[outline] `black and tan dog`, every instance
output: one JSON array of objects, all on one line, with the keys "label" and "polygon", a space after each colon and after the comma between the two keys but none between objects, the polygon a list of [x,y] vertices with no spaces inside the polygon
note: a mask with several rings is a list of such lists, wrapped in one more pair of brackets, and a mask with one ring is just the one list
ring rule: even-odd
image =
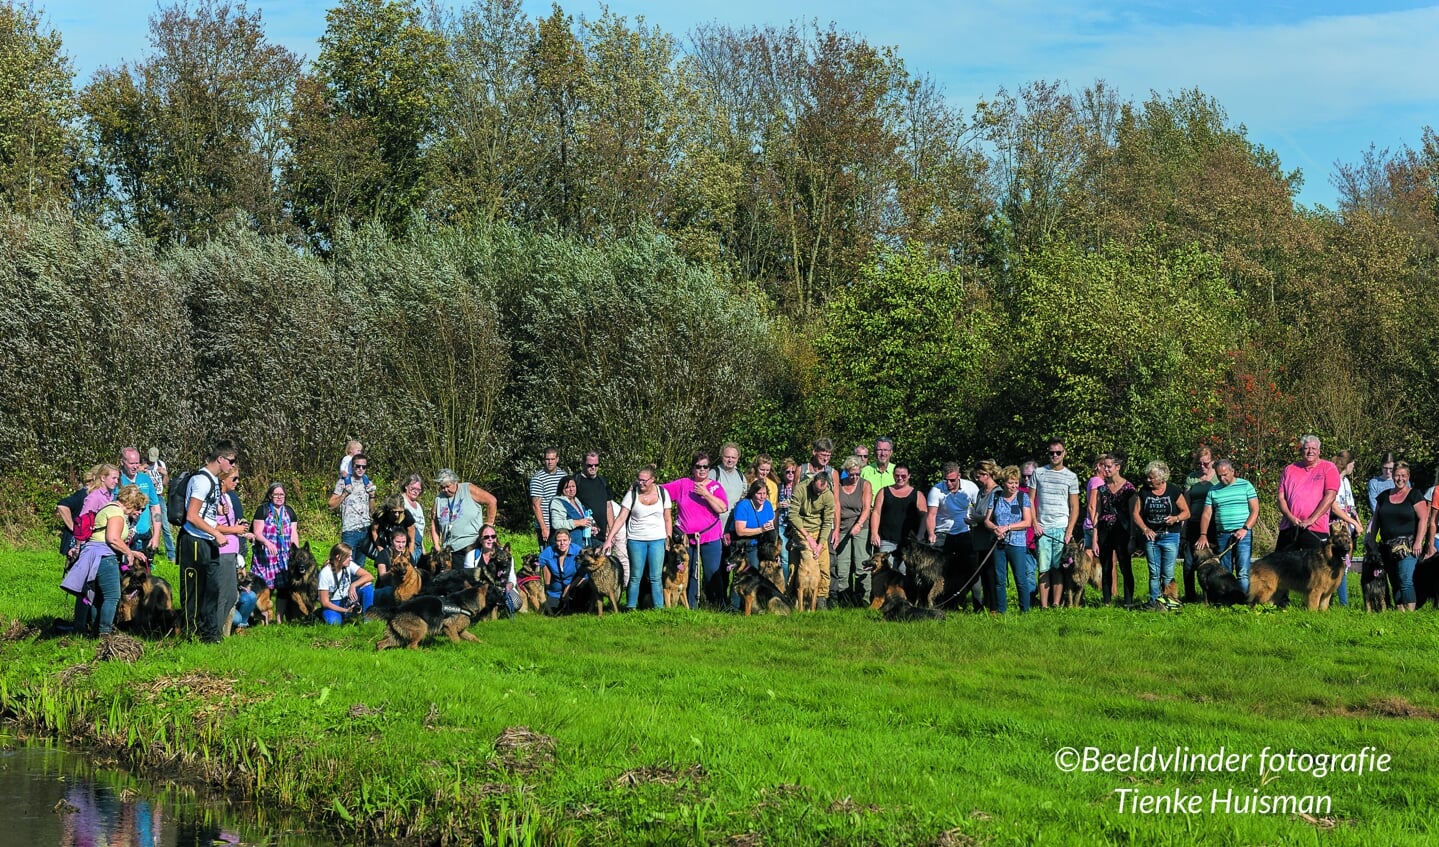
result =
[{"label": "black and tan dog", "polygon": [[542,570],[539,564],[539,554],[531,553],[522,557],[521,566],[516,572],[517,586],[521,596],[520,612],[531,612],[538,613],[544,610],[546,595],[544,586]]},{"label": "black and tan dog", "polygon": [[585,581],[589,588],[586,597],[570,599],[582,601],[587,605],[592,601],[597,616],[603,616],[604,601],[608,599],[613,611],[618,612],[621,608],[620,602],[623,568],[617,556],[602,554],[598,549],[590,548],[581,551],[577,557],[577,567],[580,579]]},{"label": "black and tan dog", "polygon": [[[778,559],[761,559],[757,568],[750,565],[743,548],[737,546],[732,549],[727,566],[730,570],[732,590],[741,598],[741,608],[745,616],[751,616],[756,608],[775,614],[789,614],[793,607],[786,597],[783,587],[783,571]],[[765,548],[761,546],[761,558]]]},{"label": "black and tan dog", "polygon": [[1273,602],[1283,592],[1296,591],[1305,594],[1307,607],[1311,610],[1326,610],[1345,572],[1347,555],[1351,542],[1347,525],[1334,520],[1330,526],[1329,537],[1321,547],[1314,549],[1293,549],[1271,553],[1254,561],[1251,566],[1248,600],[1251,605]]},{"label": "black and tan dog", "polygon": [[407,558],[402,558],[389,564],[386,574],[378,580],[380,587],[393,587],[392,604],[399,605],[422,593],[425,573]]},{"label": "black and tan dog", "polygon": [[1432,602],[1436,609],[1439,609],[1439,554],[1419,561],[1416,565],[1413,580],[1416,596],[1416,608],[1422,608],[1426,602]]},{"label": "black and tan dog", "polygon": [[167,580],[152,575],[149,564],[137,562],[123,576],[121,587],[121,595],[115,616],[115,625],[123,631],[163,635],[178,633],[179,616],[174,607],[173,593]]},{"label": "black and tan dog", "polygon": [[1393,607],[1389,583],[1381,554],[1377,544],[1366,545],[1366,551],[1362,563],[1361,584],[1366,612],[1381,612]]},{"label": "black and tan dog", "polygon": [[387,617],[387,635],[377,643],[377,650],[403,646],[412,649],[418,649],[419,643],[429,637],[443,633],[455,644],[462,640],[479,641],[468,629],[489,608],[497,603],[503,603],[503,594],[493,585],[477,585],[446,596],[420,595],[384,612]]},{"label": "black and tan dog", "polygon": [[675,608],[682,605],[686,609],[690,608],[687,596],[688,590],[688,583],[691,578],[691,561],[688,539],[676,524],[665,547],[662,581],[665,608]]},{"label": "black and tan dog", "polygon": [[1063,580],[1063,589],[1061,605],[1073,608],[1081,607],[1086,586],[1091,586],[1101,591],[1101,565],[1097,557],[1087,548],[1074,540],[1066,545],[1062,568]]},{"label": "black and tan dog", "polygon": [[1222,563],[1220,555],[1211,549],[1207,548],[1197,552],[1196,573],[1207,604],[1217,606],[1233,606],[1247,602],[1247,596],[1237,578]]},{"label": "black and tan dog", "polygon": [[281,611],[284,617],[299,620],[310,620],[317,612],[319,608],[318,584],[319,566],[311,550],[310,543],[306,542],[303,546],[293,550],[287,567],[287,582],[280,594],[285,606]]},{"label": "black and tan dog", "polygon": [[895,568],[891,553],[880,551],[873,554],[866,565],[871,577],[872,600],[869,606],[878,611],[891,596],[908,601],[905,591],[905,575]]},{"label": "black and tan dog", "polygon": [[904,542],[901,549],[901,556],[906,568],[906,592],[915,605],[931,608],[936,606],[945,589],[945,573],[947,558],[941,547],[926,543],[917,537],[912,537]]},{"label": "black and tan dog", "polygon": [[943,610],[935,608],[923,608],[910,603],[901,597],[893,594],[885,600],[880,608],[884,620],[894,622],[909,622],[925,620],[945,620],[945,614]]}]

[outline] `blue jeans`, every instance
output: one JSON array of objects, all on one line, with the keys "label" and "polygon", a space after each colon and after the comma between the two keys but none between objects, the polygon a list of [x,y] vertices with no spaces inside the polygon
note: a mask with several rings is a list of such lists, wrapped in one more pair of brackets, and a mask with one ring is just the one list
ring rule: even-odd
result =
[{"label": "blue jeans", "polygon": [[662,577],[664,562],[664,540],[638,541],[632,539],[627,541],[627,549],[630,559],[630,575],[627,598],[627,608],[635,609],[638,603],[641,584],[647,572],[650,584],[654,608],[664,608],[664,599]]},{"label": "blue jeans", "polygon": [[153,527],[152,531],[160,532],[164,550],[166,551],[166,558],[172,562],[176,562],[176,552],[174,536],[178,534],[178,530],[169,525],[168,509],[166,499],[162,496],[160,501],[161,521],[158,527]]},{"label": "blue jeans", "polygon": [[363,550],[368,546],[367,540],[369,533],[367,528],[343,531],[340,537],[341,542],[349,546],[352,551],[352,558],[356,565],[363,567],[366,560]]},{"label": "blue jeans", "polygon": [[1146,553],[1150,574],[1150,601],[1156,601],[1160,595],[1163,586],[1174,580],[1175,568],[1179,543],[1179,534],[1176,530],[1157,534],[1154,540],[1146,542]]},{"label": "blue jeans", "polygon": [[[1234,539],[1235,532],[1220,532],[1217,543],[1220,551],[1228,550],[1221,558],[1221,563],[1235,576],[1243,590],[1247,593],[1249,586],[1249,576],[1252,546],[1252,533],[1246,532],[1246,536],[1236,543]],[[1234,549],[1229,551],[1230,544],[1234,544]]]},{"label": "blue jeans", "polygon": [[[98,607],[90,605],[83,596],[77,597],[75,605],[74,625],[77,633],[82,635],[88,633],[92,625],[98,625],[98,635],[110,634],[114,629],[114,622],[121,592],[121,580],[118,556],[108,555],[100,560],[96,576]],[[1413,568],[1411,564],[1410,573],[1412,578]]]},{"label": "blue jeans", "polygon": [[1418,558],[1412,554],[1399,560],[1394,569],[1390,571],[1390,581],[1393,588],[1396,604],[1413,604],[1417,602],[1417,597],[1414,585],[1414,575]]},{"label": "blue jeans", "polygon": [[240,591],[238,600],[233,615],[233,627],[245,627],[249,625],[250,619],[254,612],[258,602],[258,594],[253,591],[246,589]]},{"label": "blue jeans", "polygon": [[687,595],[691,609],[697,609],[700,589],[700,585],[694,578],[695,557],[693,553],[698,551],[698,559],[702,567],[703,584],[706,588],[706,600],[717,603],[722,600],[723,585],[716,586],[716,574],[720,572],[722,555],[722,539],[716,539],[712,541],[699,544],[697,548],[692,546],[691,566],[692,572],[687,583]]},{"label": "blue jeans", "polygon": [[776,523],[780,546],[780,563],[785,582],[785,586],[779,586],[783,589],[787,586],[790,572],[788,535],[786,525],[788,520],[777,520]]},{"label": "blue jeans", "polygon": [[995,546],[993,555],[996,590],[995,605],[996,611],[1002,614],[1007,611],[1006,591],[1009,573],[1012,567],[1021,612],[1027,612],[1030,608],[1030,596],[1035,590],[1034,564],[1025,544],[1015,545],[1000,544]]},{"label": "blue jeans", "polygon": [[[374,587],[372,582],[360,588],[356,592],[359,598],[361,606],[361,615],[373,605],[374,595]],[[340,625],[350,615],[345,615],[330,609],[322,609],[323,622],[330,625]]]}]

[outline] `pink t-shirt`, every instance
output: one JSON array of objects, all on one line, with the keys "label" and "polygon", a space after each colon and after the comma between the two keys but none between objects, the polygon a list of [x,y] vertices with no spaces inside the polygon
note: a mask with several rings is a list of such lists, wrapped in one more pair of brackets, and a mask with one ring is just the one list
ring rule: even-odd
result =
[{"label": "pink t-shirt", "polygon": [[[1303,519],[1312,514],[1328,491],[1339,492],[1340,478],[1338,470],[1333,461],[1319,460],[1313,468],[1307,468],[1299,463],[1292,463],[1284,468],[1279,487],[1285,498],[1291,513]],[[1319,533],[1328,533],[1330,512],[1326,510],[1309,528]],[[1281,530],[1294,525],[1286,518],[1282,518],[1280,525]]]},{"label": "pink t-shirt", "polygon": [[[687,534],[699,533],[699,543],[705,543],[720,539],[723,533],[723,523],[707,502],[699,497],[694,490],[694,480],[688,476],[662,485],[678,509],[677,523],[681,531]],[[706,489],[728,507],[728,500],[722,486],[712,479],[705,482]]]},{"label": "pink t-shirt", "polygon": [[[1104,479],[1097,475],[1091,477],[1088,481],[1086,487],[1086,497],[1091,498],[1095,496],[1094,492],[1099,488],[1105,484]],[[1094,528],[1092,523],[1088,515],[1087,503],[1086,502],[1085,517],[1083,523],[1083,528],[1089,530]]]}]

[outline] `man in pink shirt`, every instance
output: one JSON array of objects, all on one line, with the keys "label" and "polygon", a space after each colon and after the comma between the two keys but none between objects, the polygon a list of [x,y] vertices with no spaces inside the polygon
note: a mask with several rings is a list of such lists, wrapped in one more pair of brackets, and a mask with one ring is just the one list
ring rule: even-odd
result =
[{"label": "man in pink shirt", "polygon": [[1276,549],[1319,549],[1327,542],[1331,507],[1340,488],[1340,475],[1334,463],[1320,458],[1321,443],[1317,436],[1307,434],[1300,439],[1299,460],[1286,466],[1281,477],[1278,493],[1278,504],[1282,516]]},{"label": "man in pink shirt", "polygon": [[[697,608],[699,584],[695,579],[702,573],[707,601],[718,609],[728,603],[725,595],[727,575],[721,572],[721,553],[724,524],[722,517],[730,507],[723,487],[718,481],[709,479],[711,460],[708,452],[701,450],[694,454],[690,475],[661,485],[677,508],[676,526],[685,534],[690,550],[691,571],[695,576],[690,579],[687,591],[690,609]],[[694,567],[697,561],[702,567]]]}]

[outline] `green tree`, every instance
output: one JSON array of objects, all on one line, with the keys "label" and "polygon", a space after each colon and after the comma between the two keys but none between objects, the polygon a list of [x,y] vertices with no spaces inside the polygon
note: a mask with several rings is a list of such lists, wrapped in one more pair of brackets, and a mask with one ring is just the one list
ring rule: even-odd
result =
[{"label": "green tree", "polygon": [[[322,244],[329,242],[340,220],[358,220],[375,214],[393,230],[401,229],[412,213],[419,211],[427,190],[427,152],[433,142],[450,70],[442,36],[426,27],[414,0],[344,0],[326,14],[327,26],[307,91],[297,99],[291,117],[289,174],[296,220]],[[351,149],[338,154],[331,145],[340,143]]]},{"label": "green tree", "polygon": [[44,28],[38,14],[32,9],[9,2],[0,5],[0,194],[15,210],[31,211],[46,203],[65,202],[76,140],[72,122],[77,112],[72,86],[73,72],[68,57],[63,53],[60,33]]},{"label": "green tree", "polygon": [[281,147],[280,125],[300,65],[296,56],[265,38],[259,12],[250,13],[243,3],[233,6],[221,0],[201,0],[198,4],[164,7],[150,19],[152,55],[138,64],[100,70],[80,98],[98,179],[89,187],[105,195],[99,202],[114,223],[134,226],[147,235],[163,241],[185,242],[209,237],[237,213],[262,232],[275,232],[284,229],[282,206],[275,178]]}]

